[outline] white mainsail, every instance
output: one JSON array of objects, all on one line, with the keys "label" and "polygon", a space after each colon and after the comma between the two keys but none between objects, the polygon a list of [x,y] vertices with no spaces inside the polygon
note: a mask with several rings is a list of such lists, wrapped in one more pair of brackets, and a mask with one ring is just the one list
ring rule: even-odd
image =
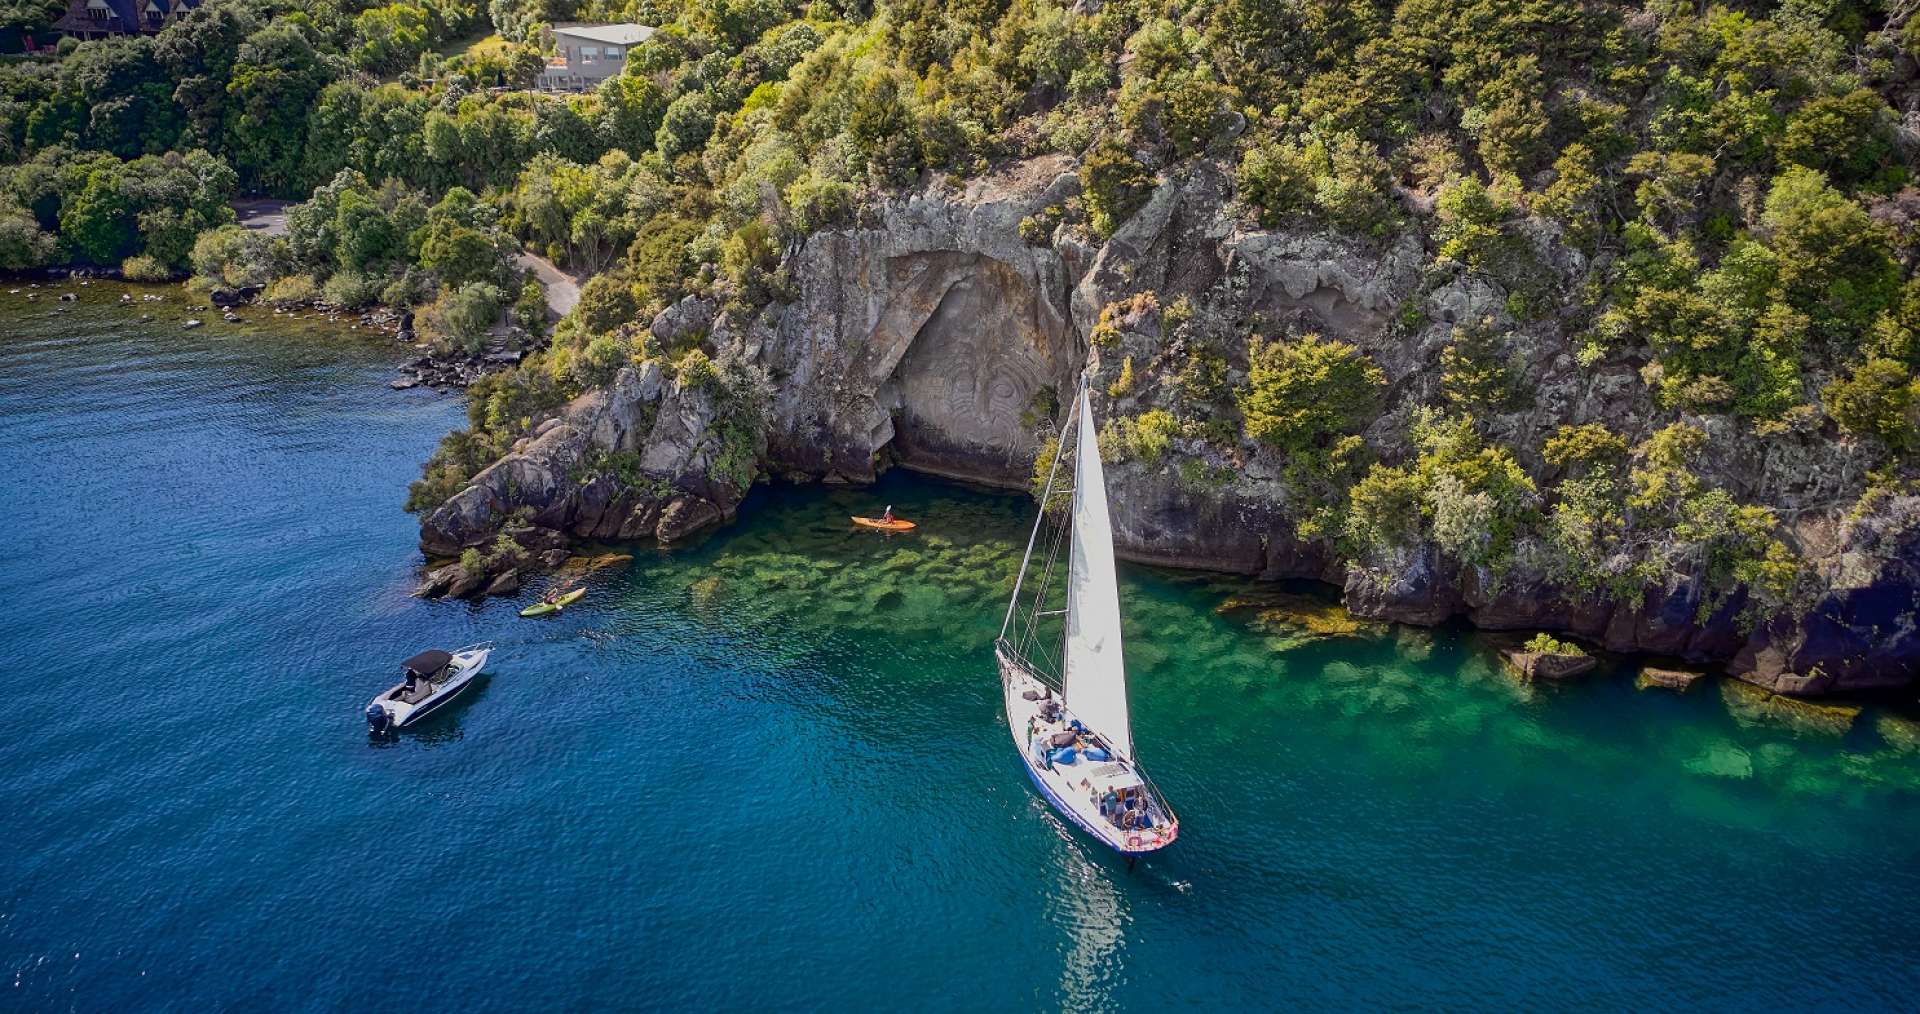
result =
[{"label": "white mainsail", "polygon": [[1064,690],[1066,707],[1092,730],[1105,738],[1122,759],[1132,759],[1131,739],[1116,572],[1104,475],[1087,390],[1080,393],[1064,660]]}]

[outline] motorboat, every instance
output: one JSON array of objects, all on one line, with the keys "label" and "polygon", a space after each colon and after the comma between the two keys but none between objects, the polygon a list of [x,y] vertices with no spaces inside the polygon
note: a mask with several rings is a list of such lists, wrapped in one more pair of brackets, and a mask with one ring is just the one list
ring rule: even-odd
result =
[{"label": "motorboat", "polygon": [[492,642],[487,641],[450,651],[429,649],[402,663],[404,680],[377,697],[368,705],[365,713],[371,733],[380,735],[417,723],[439,709],[469,686],[483,668],[493,648]]},{"label": "motorboat", "polygon": [[[1105,483],[1087,386],[1085,382],[1062,430],[995,653],[1002,680],[1008,728],[1033,783],[1055,809],[1102,844],[1131,859],[1171,845],[1180,833],[1177,817],[1140,766],[1131,729],[1115,559]],[[1055,489],[1070,448],[1074,464],[1071,490]],[[1043,547],[1039,537],[1053,515],[1060,517]],[[1063,576],[1056,564],[1063,545],[1069,557]]]}]

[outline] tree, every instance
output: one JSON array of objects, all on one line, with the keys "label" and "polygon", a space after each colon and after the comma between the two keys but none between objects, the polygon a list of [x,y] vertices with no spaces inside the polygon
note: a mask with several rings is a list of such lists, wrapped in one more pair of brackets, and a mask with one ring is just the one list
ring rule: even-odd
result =
[{"label": "tree", "polygon": [[118,168],[100,167],[88,173],[81,191],[64,203],[60,217],[60,238],[77,259],[97,265],[117,265],[137,248],[135,212],[132,203],[121,189],[121,173]]},{"label": "tree", "polygon": [[1836,379],[1828,384],[1822,393],[1828,412],[1844,431],[1859,435],[1876,437],[1899,453],[1913,446],[1917,435],[1915,413],[1916,401],[1920,396],[1910,370],[1904,364],[1884,358],[1874,358],[1862,363],[1849,377]]},{"label": "tree", "polygon": [[1248,387],[1238,397],[1249,437],[1277,447],[1302,450],[1325,443],[1331,436],[1348,431],[1372,410],[1385,380],[1384,373],[1353,345],[1308,334],[1289,342],[1256,341],[1251,350]]},{"label": "tree", "polygon": [[279,19],[250,35],[240,47],[226,91],[225,145],[246,188],[287,193],[303,176],[301,157],[307,116],[331,75],[304,28],[289,19]]},{"label": "tree", "polygon": [[1767,196],[1762,217],[1779,264],[1779,280],[1786,302],[1809,316],[1813,330],[1844,348],[1855,347],[1877,316],[1898,301],[1901,281],[1899,268],[1892,260],[1885,231],[1856,203],[1829,186],[1824,174],[1797,166],[1777,176]]},{"label": "tree", "polygon": [[1080,172],[1091,228],[1099,237],[1106,238],[1146,203],[1155,186],[1155,178],[1118,137],[1110,135],[1101,139],[1088,154]]},{"label": "tree", "polygon": [[698,150],[712,133],[715,113],[711,97],[703,92],[691,92],[675,99],[666,107],[656,138],[657,149],[664,160],[670,163],[683,154]]},{"label": "tree", "polygon": [[630,283],[617,275],[605,274],[592,277],[583,288],[574,313],[587,332],[595,335],[607,333],[635,319],[638,309]]}]

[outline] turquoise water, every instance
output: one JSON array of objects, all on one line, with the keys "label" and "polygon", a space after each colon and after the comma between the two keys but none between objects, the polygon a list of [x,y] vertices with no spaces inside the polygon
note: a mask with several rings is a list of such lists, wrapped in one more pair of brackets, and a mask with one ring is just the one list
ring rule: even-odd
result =
[{"label": "turquoise water", "polygon": [[[875,492],[763,489],[716,538],[594,571],[587,600],[554,621],[517,620],[518,601],[420,603],[402,488],[461,407],[452,397],[385,390],[394,350],[336,334],[139,322],[100,286],[67,312],[0,296],[0,494],[11,537],[0,574],[16,605],[0,635],[0,963],[0,1007],[28,1010],[723,1008],[1097,1008],[1294,1007],[1909,1009],[1920,982],[1920,735],[1872,708],[1839,733],[1710,686],[1684,696],[1634,690],[1626,668],[1550,692],[1511,683],[1470,634],[1374,628],[1318,638],[1340,615],[1234,581],[1123,567],[1137,743],[1184,823],[1180,844],[1130,871],[1052,816],[1027,785],[1000,717],[990,649],[1028,514],[1020,499],[896,475]],[[485,638],[500,645],[490,676],[444,717],[388,746],[368,743],[359,711],[409,653]],[[910,537],[848,531],[845,517],[888,501],[925,526]]]}]

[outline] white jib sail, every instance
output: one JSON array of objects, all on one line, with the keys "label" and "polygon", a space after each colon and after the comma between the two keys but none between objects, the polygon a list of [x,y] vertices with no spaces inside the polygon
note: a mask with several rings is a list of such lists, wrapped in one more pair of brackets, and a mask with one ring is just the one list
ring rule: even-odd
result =
[{"label": "white jib sail", "polygon": [[1087,391],[1080,395],[1064,660],[1065,703],[1068,709],[1095,732],[1106,738],[1121,758],[1132,758],[1131,739],[1115,561],[1104,476]]}]

